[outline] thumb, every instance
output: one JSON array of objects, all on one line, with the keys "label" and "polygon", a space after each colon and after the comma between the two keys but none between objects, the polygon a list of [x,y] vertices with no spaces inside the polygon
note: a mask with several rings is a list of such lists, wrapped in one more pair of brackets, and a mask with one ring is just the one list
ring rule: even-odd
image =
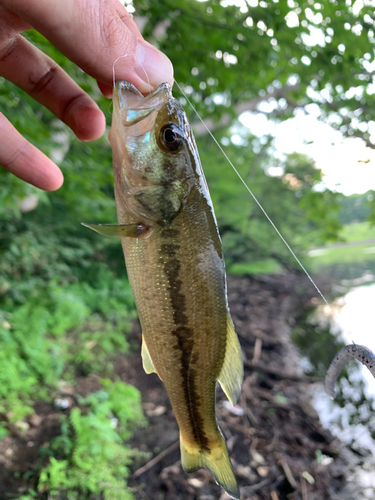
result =
[{"label": "thumb", "polygon": [[17,14],[50,40],[60,51],[87,73],[106,86],[112,86],[113,76],[113,67],[116,60],[115,75],[116,79],[125,79],[131,82],[143,93],[149,93],[161,83],[166,82],[173,83],[173,68],[169,59],[160,51],[144,40],[133,19],[119,0],[64,0],[64,2],[53,0],[40,0],[36,1],[22,0],[3,0],[7,8]]},{"label": "thumb", "polygon": [[169,59],[161,52],[143,39],[138,39],[134,53],[124,54],[113,61],[113,80],[111,84],[109,85],[98,80],[98,84],[99,88],[105,97],[112,97],[113,81],[119,80],[124,79],[132,83],[144,94],[150,93],[162,83],[167,82],[173,85],[173,66]]}]

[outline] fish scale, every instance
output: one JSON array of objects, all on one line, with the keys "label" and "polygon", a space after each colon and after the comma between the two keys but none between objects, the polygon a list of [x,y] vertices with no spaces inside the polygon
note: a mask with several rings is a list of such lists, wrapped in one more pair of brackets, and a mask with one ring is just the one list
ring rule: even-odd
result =
[{"label": "fish scale", "polygon": [[128,81],[115,84],[113,117],[110,139],[112,147],[118,225],[86,225],[100,233],[121,238],[128,275],[142,328],[142,349],[143,365],[147,373],[156,372],[164,383],[180,429],[181,461],[185,472],[191,472],[201,467],[210,469],[215,479],[232,498],[239,499],[239,492],[225,443],[215,418],[215,385],[218,380],[231,402],[235,404],[241,388],[243,370],[240,347],[234,330],[227,303],[225,270],[220,238],[211,200],[200,162],[195,142],[184,111],[172,94],[168,84],[163,84],[153,93],[144,98]]},{"label": "fish scale", "polygon": [[[217,288],[225,286],[222,270],[214,265],[199,274],[196,271],[206,249],[205,238],[196,233],[192,234],[190,218],[196,221],[194,210],[185,210],[169,227],[179,235],[172,238],[163,237],[164,230],[158,227],[150,237],[139,242],[128,240],[123,242],[126,264],[140,319],[145,342],[156,370],[165,384],[168,394],[175,392],[176,379],[180,379],[181,390],[178,398],[170,397],[174,411],[179,422],[185,422],[187,415],[193,415],[193,420],[200,420],[200,413],[211,416],[209,427],[215,427],[212,392],[224,358],[226,346],[226,326],[227,308],[224,294],[220,294]],[[184,394],[190,391],[194,395],[197,386],[210,388],[207,395],[201,390],[199,404],[196,396],[187,400]],[[182,425],[190,442],[194,440],[189,434],[193,433],[191,418],[186,425]],[[156,329],[155,317],[160,309],[164,311],[163,323],[159,322]],[[167,244],[176,247],[172,254],[162,251],[162,246]],[[205,234],[209,228],[203,225],[205,217],[201,215],[200,230]],[[193,369],[196,364],[200,367],[198,376],[194,376],[187,371]],[[153,304],[151,308],[146,298],[152,289]],[[139,265],[133,266],[134,262],[144,262],[142,270]],[[195,281],[195,293],[191,289],[191,280]],[[196,241],[197,237],[203,242],[201,249]],[[195,363],[189,358],[194,354],[197,359]],[[212,277],[217,273],[216,286]],[[158,269],[156,265],[159,261],[163,264]],[[217,297],[221,295],[222,299],[220,304]],[[176,359],[180,358],[180,363],[176,363]],[[180,377],[181,370],[185,375]],[[212,253],[212,247],[207,252]],[[220,331],[222,334],[212,334]]]}]

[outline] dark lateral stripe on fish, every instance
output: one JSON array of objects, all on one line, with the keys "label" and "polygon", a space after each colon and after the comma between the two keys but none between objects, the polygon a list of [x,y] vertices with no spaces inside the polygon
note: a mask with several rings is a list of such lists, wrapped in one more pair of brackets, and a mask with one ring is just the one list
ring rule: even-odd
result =
[{"label": "dark lateral stripe on fish", "polygon": [[209,441],[204,431],[204,421],[198,410],[200,401],[200,397],[197,390],[195,365],[197,361],[197,357],[192,354],[194,343],[192,330],[188,325],[189,322],[186,313],[186,299],[182,291],[182,282],[180,278],[180,271],[181,265],[179,259],[175,257],[180,246],[170,240],[171,237],[176,238],[180,231],[170,228],[164,228],[161,233],[162,238],[166,242],[161,245],[160,250],[161,257],[164,259],[164,271],[168,280],[168,290],[170,297],[173,317],[176,328],[170,333],[177,338],[177,346],[174,348],[179,351],[181,367],[180,371],[182,379],[184,397],[187,404],[188,414],[192,432],[195,440],[203,450],[210,452]]}]

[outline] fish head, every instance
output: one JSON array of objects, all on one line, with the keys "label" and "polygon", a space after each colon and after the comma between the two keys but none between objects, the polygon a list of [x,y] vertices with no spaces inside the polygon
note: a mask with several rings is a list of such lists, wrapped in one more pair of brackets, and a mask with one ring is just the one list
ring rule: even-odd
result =
[{"label": "fish head", "polygon": [[109,137],[112,146],[116,201],[119,219],[129,218],[129,212],[133,217],[138,217],[137,221],[154,222],[160,225],[170,224],[182,209],[201,169],[197,150],[186,115],[178,101],[172,95],[171,88],[168,83],[163,83],[152,93],[145,97],[130,82],[120,81],[115,84],[114,92],[112,125]]}]

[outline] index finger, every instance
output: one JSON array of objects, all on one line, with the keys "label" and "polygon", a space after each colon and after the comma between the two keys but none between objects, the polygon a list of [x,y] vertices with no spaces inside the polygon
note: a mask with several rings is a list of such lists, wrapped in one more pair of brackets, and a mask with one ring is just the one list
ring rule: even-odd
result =
[{"label": "index finger", "polygon": [[127,55],[116,67],[116,79],[125,79],[131,82],[142,92],[146,93],[166,81],[173,84],[173,69],[170,61],[165,55],[144,40],[134,21],[119,0],[66,0],[62,2],[54,0],[3,0],[3,4],[10,10],[16,13],[46,37],[62,52],[82,69],[100,82],[112,86],[113,64],[117,58]]}]

